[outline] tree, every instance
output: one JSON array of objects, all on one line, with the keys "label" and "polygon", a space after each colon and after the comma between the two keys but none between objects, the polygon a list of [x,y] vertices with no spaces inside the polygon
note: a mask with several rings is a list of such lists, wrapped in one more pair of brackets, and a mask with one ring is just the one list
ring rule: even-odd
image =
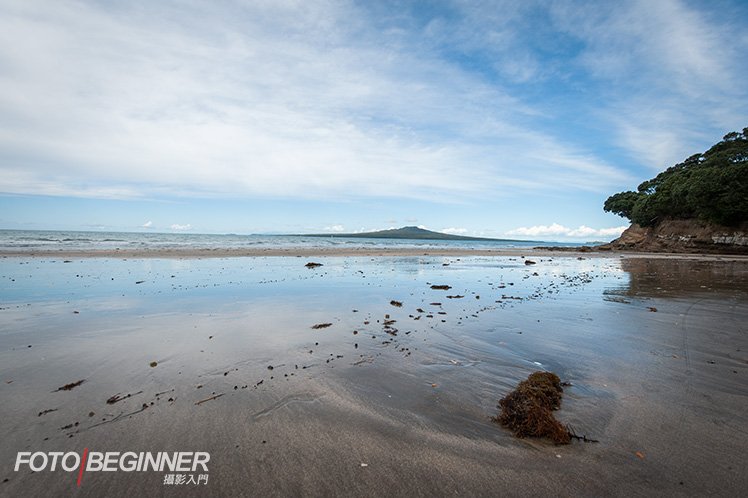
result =
[{"label": "tree", "polygon": [[702,154],[696,154],[658,174],[655,178],[642,182],[635,191],[625,191],[612,195],[605,201],[603,209],[628,219],[643,226],[653,226],[665,219],[700,219],[726,225],[737,224],[748,220],[748,127],[739,132],[730,132],[719,142]]},{"label": "tree", "polygon": [[607,212],[611,212],[625,218],[631,218],[634,206],[639,197],[639,193],[631,191],[626,191],[624,192],[620,192],[609,197],[604,204],[604,210]]}]

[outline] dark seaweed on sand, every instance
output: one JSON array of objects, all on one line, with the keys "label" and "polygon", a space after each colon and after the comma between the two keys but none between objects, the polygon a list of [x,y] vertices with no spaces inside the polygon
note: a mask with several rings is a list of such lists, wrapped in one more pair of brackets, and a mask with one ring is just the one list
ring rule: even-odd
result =
[{"label": "dark seaweed on sand", "polygon": [[517,388],[499,401],[500,415],[492,420],[513,430],[517,437],[546,437],[558,444],[568,444],[571,439],[570,432],[553,416],[553,410],[559,409],[563,390],[559,376],[550,372],[535,372],[529,375],[528,379],[520,382]]},{"label": "dark seaweed on sand", "polygon": [[73,382],[60,387],[54,391],[53,392],[63,391],[67,391],[71,390],[76,387],[80,386],[81,384],[85,382],[85,379],[84,379]]}]

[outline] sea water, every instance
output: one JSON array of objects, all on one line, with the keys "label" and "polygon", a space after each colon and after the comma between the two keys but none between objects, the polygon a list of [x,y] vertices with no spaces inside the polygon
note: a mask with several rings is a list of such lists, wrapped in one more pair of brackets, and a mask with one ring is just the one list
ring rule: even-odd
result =
[{"label": "sea water", "polygon": [[0,251],[80,250],[176,249],[270,249],[327,248],[361,248],[374,249],[391,247],[432,249],[455,248],[497,249],[502,248],[527,248],[539,246],[579,246],[581,243],[570,243],[506,240],[419,240],[364,238],[349,238],[336,236],[324,237],[296,235],[256,235],[133,232],[15,230],[0,230]]}]

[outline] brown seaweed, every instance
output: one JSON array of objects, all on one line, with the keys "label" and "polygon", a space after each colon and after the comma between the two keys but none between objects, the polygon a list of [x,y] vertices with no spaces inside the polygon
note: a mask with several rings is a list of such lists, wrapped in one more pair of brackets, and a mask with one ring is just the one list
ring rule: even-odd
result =
[{"label": "brown seaweed", "polygon": [[76,387],[80,386],[81,384],[85,382],[85,379],[82,379],[75,382],[69,383],[56,389],[56,390],[52,392],[64,391],[68,391],[71,390]]},{"label": "brown seaweed", "polygon": [[556,374],[549,372],[535,372],[529,375],[528,379],[520,382],[517,388],[499,401],[500,415],[492,420],[514,431],[515,436],[522,438],[527,437],[546,437],[558,444],[568,444],[571,439],[570,432],[553,416],[553,410],[559,409],[563,390],[560,379]]}]

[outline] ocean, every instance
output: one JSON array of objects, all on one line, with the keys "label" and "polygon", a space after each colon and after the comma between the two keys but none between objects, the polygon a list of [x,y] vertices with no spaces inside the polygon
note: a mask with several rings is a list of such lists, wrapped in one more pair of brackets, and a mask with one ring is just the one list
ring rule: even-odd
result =
[{"label": "ocean", "polygon": [[425,249],[456,248],[494,249],[505,248],[528,248],[540,246],[561,246],[576,247],[583,243],[572,243],[502,240],[420,240],[330,237],[314,237],[294,235],[259,235],[127,232],[81,231],[15,230],[0,230],[0,251],[79,250],[176,249],[243,249],[254,248],[258,249],[315,248],[333,248],[337,247],[374,249],[381,248],[421,248]]}]

